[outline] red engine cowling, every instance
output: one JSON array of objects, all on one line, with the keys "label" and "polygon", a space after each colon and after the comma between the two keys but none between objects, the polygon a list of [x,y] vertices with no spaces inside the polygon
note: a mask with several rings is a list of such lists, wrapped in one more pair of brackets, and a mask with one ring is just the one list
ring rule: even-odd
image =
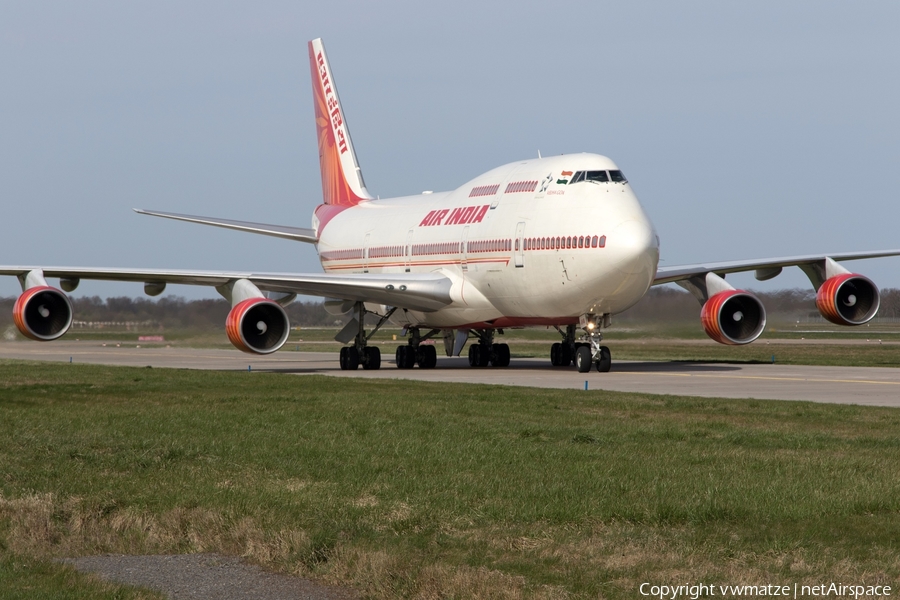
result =
[{"label": "red engine cowling", "polygon": [[287,340],[290,328],[288,318],[283,308],[275,302],[264,298],[250,298],[239,303],[232,308],[228,315],[226,322],[226,331],[229,339],[235,347],[247,353],[260,354],[267,354],[277,351]]},{"label": "red engine cowling", "polygon": [[704,330],[710,338],[722,344],[733,345],[747,344],[757,339],[764,330],[766,322],[765,308],[759,300],[750,293],[740,290],[727,290],[718,293],[708,299],[701,309],[701,320]]},{"label": "red engine cowling", "polygon": [[821,315],[830,322],[841,325],[861,325],[871,320],[875,315],[880,305],[880,294],[876,285],[869,279],[861,275],[848,273],[834,276],[826,280],[820,287],[817,293],[816,300],[817,307]]},{"label": "red engine cowling", "polygon": [[15,325],[22,334],[31,339],[41,341],[49,341],[54,340],[64,335],[71,325],[73,318],[73,309],[67,296],[58,289],[48,286],[36,286],[27,290],[20,295],[14,304],[13,315]]}]

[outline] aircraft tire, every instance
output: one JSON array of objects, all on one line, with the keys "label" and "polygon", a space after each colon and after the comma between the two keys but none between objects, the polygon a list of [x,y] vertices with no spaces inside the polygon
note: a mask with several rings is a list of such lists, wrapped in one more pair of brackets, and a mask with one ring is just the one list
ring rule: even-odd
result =
[{"label": "aircraft tire", "polygon": [[491,362],[494,367],[508,367],[510,363],[510,352],[508,344],[493,344],[492,349]]},{"label": "aircraft tire", "polygon": [[348,348],[343,346],[340,350],[339,359],[340,370],[347,370],[347,352]]},{"label": "aircraft tire", "polygon": [[381,355],[379,347],[366,347],[364,350],[365,361],[363,363],[363,370],[375,370],[380,369],[381,363]]},{"label": "aircraft tire", "polygon": [[585,373],[590,371],[592,363],[591,349],[587,346],[581,346],[576,349],[575,364],[578,372]]},{"label": "aircraft tire", "polygon": [[478,356],[479,357],[478,362],[478,367],[487,367],[490,363],[491,357],[490,346],[486,345],[478,344],[480,350]]},{"label": "aircraft tire", "polygon": [[562,344],[557,342],[551,345],[550,354],[550,361],[552,366],[562,366]]},{"label": "aircraft tire", "polygon": [[473,344],[469,346],[468,360],[470,367],[476,367],[480,366],[480,354],[481,348],[480,344]]},{"label": "aircraft tire", "polygon": [[360,358],[358,350],[354,347],[347,347],[346,360],[346,370],[356,370],[360,363]]},{"label": "aircraft tire", "polygon": [[421,369],[431,369],[435,367],[437,362],[437,352],[435,346],[431,345],[423,345],[425,344],[419,346],[417,354],[417,361]]},{"label": "aircraft tire", "polygon": [[558,366],[564,367],[568,367],[572,362],[573,358],[573,354],[572,347],[565,343],[561,344],[559,359],[560,361]]},{"label": "aircraft tire", "polygon": [[403,346],[398,346],[395,356],[396,364],[397,368],[404,369],[408,369],[413,368],[415,361],[415,351],[412,346],[405,345]]},{"label": "aircraft tire", "polygon": [[608,347],[604,346],[600,346],[600,357],[597,363],[597,372],[609,372],[611,367],[611,353]]}]

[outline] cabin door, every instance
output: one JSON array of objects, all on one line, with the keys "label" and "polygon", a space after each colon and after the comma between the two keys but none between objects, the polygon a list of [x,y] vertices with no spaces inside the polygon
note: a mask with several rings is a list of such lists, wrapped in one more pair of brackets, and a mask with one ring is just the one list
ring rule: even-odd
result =
[{"label": "cabin door", "polygon": [[525,222],[518,222],[516,229],[516,235],[514,243],[514,260],[516,269],[524,267],[524,236]]}]

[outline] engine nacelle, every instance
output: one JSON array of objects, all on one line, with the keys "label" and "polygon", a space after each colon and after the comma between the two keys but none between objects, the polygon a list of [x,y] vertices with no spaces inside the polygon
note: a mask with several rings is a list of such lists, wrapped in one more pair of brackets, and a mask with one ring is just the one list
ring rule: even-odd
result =
[{"label": "engine nacelle", "polygon": [[876,285],[867,277],[857,274],[846,273],[833,276],[823,282],[817,293],[816,304],[821,315],[830,322],[840,325],[861,325],[871,320],[875,315],[880,305],[880,294]]},{"label": "engine nacelle", "polygon": [[263,298],[250,298],[240,302],[233,307],[229,313],[226,322],[226,331],[229,339],[235,347],[247,353],[260,354],[267,354],[277,351],[287,340],[290,329],[289,320],[285,311],[277,302]]},{"label": "engine nacelle", "polygon": [[719,292],[708,299],[703,305],[701,311],[701,320],[704,330],[710,338],[722,344],[731,345],[739,345],[751,343],[760,336],[766,326],[766,315],[764,306],[755,296],[745,291],[732,289]]},{"label": "engine nacelle", "polygon": [[19,296],[14,305],[13,314],[15,325],[22,334],[31,339],[41,341],[49,341],[54,340],[64,335],[71,325],[73,318],[73,310],[69,299],[61,290],[48,286],[37,286],[26,290]]}]

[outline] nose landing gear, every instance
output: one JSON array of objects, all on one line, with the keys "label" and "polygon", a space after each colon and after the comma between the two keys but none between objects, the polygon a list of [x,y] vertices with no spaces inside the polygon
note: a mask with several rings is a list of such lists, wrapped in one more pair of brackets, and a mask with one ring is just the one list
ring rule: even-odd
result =
[{"label": "nose landing gear", "polygon": [[610,323],[609,315],[600,315],[588,314],[581,317],[580,324],[585,333],[576,340],[576,325],[568,325],[564,333],[558,326],[557,330],[562,336],[564,341],[551,345],[550,357],[552,366],[568,366],[574,361],[577,370],[582,373],[589,372],[594,365],[598,372],[609,372],[611,365],[611,354],[609,348],[600,344],[603,338],[601,331],[601,327],[608,327]]}]

